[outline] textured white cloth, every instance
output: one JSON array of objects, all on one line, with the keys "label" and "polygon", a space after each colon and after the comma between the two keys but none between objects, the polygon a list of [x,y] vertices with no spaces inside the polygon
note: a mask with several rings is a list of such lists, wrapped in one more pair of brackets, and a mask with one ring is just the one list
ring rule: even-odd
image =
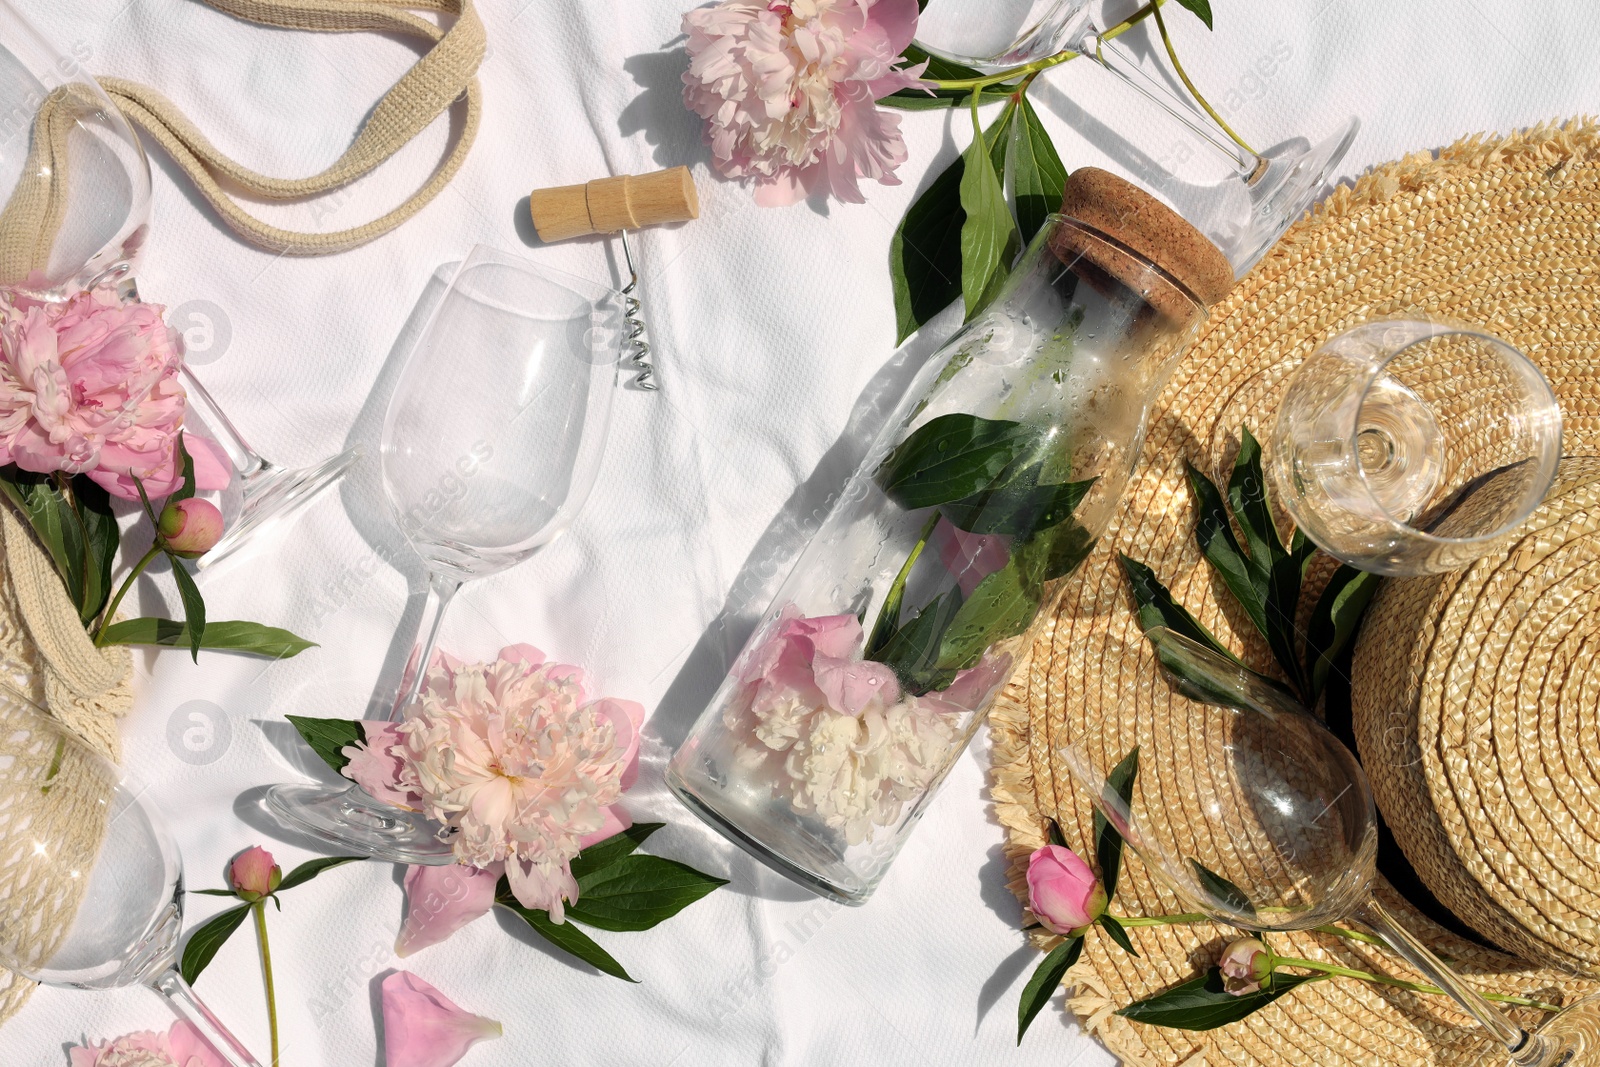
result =
[{"label": "textured white cloth", "polygon": [[[156,224],[140,282],[145,297],[180,309],[200,374],[246,435],[273,460],[304,465],[360,441],[373,456],[388,385],[435,271],[483,241],[575,273],[615,281],[617,249],[598,239],[537,248],[518,202],[533,187],[693,163],[704,207],[700,222],[643,234],[637,243],[663,392],[620,392],[604,467],[588,508],[569,535],[513,571],[467,588],[445,625],[444,647],[475,658],[522,640],[589,668],[604,691],[652,708],[645,774],[630,804],[638,818],[667,820],[652,849],[731,876],[733,884],[649,933],[595,935],[643,984],[627,985],[571,964],[504,920],[491,917],[401,963],[390,952],[403,907],[396,870],[374,863],[336,870],[291,893],[270,919],[286,1065],[340,1067],[379,1062],[378,978],[403,964],[466,1008],[504,1022],[505,1037],[470,1051],[464,1064],[1105,1064],[1111,1057],[1063,1018],[1058,997],[1014,1048],[1016,998],[1038,956],[1024,945],[983,783],[987,741],[980,732],[873,901],[859,910],[826,905],[755,865],[676,806],[660,786],[660,763],[697,713],[897,391],[934,339],[915,339],[897,358],[886,246],[907,203],[970,139],[965,112],[909,114],[903,121],[911,156],[898,189],[869,185],[867,205],[758,210],[747,191],[709,176],[697,121],[681,107],[679,17],[691,0],[479,0],[489,39],[480,141],[454,185],[398,232],[352,253],[318,260],[277,259],[231,237],[156,155]],[[201,576],[211,615],[286,625],[322,646],[279,665],[232,657],[136,654],[138,705],[124,725],[124,756],[169,814],[194,888],[220,886],[227,857],[259,841],[289,867],[312,853],[273,837],[254,810],[260,787],[305,773],[284,713],[355,717],[404,653],[420,606],[420,569],[388,517],[371,459],[267,550]],[[1315,138],[1350,113],[1365,123],[1341,174],[1480,130],[1511,128],[1592,108],[1600,97],[1600,15],[1587,0],[1544,3],[1217,0],[1214,36],[1176,8],[1169,19],[1189,69],[1243,135],[1269,144],[1301,132]],[[338,157],[367,110],[415,58],[399,40],[261,30],[187,0],[20,0],[44,30],[91,69],[159,86],[229,155],[268,174],[309,175]],[[170,1025],[156,996],[138,989],[101,993],[43,989],[0,1034],[0,1064],[61,1065],[63,1043]],[[1078,61],[1051,73],[1038,105],[1069,165],[1119,166],[1109,130],[1139,127],[1109,76]],[[319,206],[267,206],[262,214],[292,227],[337,230],[382,213],[415,187],[447,142],[442,122],[377,174]],[[198,983],[199,991],[259,1055],[268,1044],[254,936],[242,929]],[[140,588],[141,613],[177,600],[165,574]],[[224,903],[190,896],[192,922]]]}]

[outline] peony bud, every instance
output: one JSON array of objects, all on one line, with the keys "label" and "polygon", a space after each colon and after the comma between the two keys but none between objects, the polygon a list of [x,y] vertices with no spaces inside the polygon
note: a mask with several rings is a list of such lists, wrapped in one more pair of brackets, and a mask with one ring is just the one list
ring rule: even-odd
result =
[{"label": "peony bud", "polygon": [[1260,939],[1247,938],[1233,941],[1223,952],[1218,965],[1223,978],[1225,992],[1235,996],[1243,996],[1258,991],[1274,970],[1274,958],[1267,946]]},{"label": "peony bud", "polygon": [[259,846],[255,846],[236,856],[230,865],[229,880],[236,894],[240,899],[253,903],[269,895],[279,887],[283,873],[271,854]]},{"label": "peony bud", "polygon": [[158,529],[167,549],[184,558],[196,558],[208,551],[220,540],[224,527],[222,514],[212,503],[192,497],[166,505],[159,516]]},{"label": "peony bud", "polygon": [[1055,845],[1048,845],[1035,851],[1030,858],[1027,873],[1030,908],[1043,926],[1057,934],[1068,935],[1089,926],[1107,909],[1106,893],[1089,865],[1070,849]]}]

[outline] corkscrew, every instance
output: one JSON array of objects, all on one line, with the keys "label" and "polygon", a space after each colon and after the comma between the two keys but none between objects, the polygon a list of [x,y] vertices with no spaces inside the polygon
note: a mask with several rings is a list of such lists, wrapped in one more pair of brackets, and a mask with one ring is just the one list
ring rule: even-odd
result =
[{"label": "corkscrew", "polygon": [[628,235],[644,226],[697,219],[700,205],[689,169],[681,166],[644,175],[627,175],[590,181],[586,184],[535,190],[529,197],[530,214],[541,241],[552,243],[590,234],[619,234],[629,281],[620,291],[624,302],[624,341],[634,374],[634,386],[651,392],[659,388],[656,365],[639,294],[640,277]]}]

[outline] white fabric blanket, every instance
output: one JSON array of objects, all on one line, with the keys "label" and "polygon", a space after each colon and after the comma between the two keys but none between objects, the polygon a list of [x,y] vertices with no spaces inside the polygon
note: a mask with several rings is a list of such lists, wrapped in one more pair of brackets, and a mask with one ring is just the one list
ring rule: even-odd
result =
[{"label": "white fabric blanket", "polygon": [[[679,17],[692,0],[478,0],[492,48],[481,72],[486,106],[479,144],[454,184],[401,231],[350,254],[311,261],[275,257],[235,240],[156,154],[156,225],[140,285],[146,298],[182,309],[200,374],[248,437],[273,460],[304,465],[360,441],[373,456],[388,387],[434,273],[479,241],[614,283],[619,249],[598,239],[540,247],[518,211],[530,188],[689,162],[705,208],[700,222],[641,235],[638,246],[663,391],[619,393],[600,482],[574,530],[524,565],[466,590],[445,626],[444,647],[472,658],[524,640],[592,671],[602,690],[651,708],[644,777],[629,803],[637,818],[667,820],[652,849],[731,876],[731,885],[649,933],[596,935],[642,983],[630,986],[570,963],[503,919],[487,918],[402,963],[468,1009],[504,1022],[505,1037],[470,1051],[465,1064],[1107,1064],[1111,1057],[1062,1015],[1059,996],[1015,1048],[1016,999],[1038,956],[1024,945],[985,788],[986,739],[980,732],[875,898],[861,910],[827,905],[758,867],[667,797],[659,773],[904,381],[937,339],[916,338],[897,356],[887,254],[890,235],[910,200],[971,138],[964,112],[905,116],[910,157],[898,188],[869,185],[867,205],[767,210],[708,172],[697,121],[681,107]],[[126,759],[172,819],[193,888],[221,886],[227,857],[259,841],[289,867],[312,853],[274,837],[252,810],[262,786],[306,773],[284,713],[355,717],[401,657],[420,608],[420,569],[387,515],[371,458],[269,549],[201,577],[212,617],[254,619],[295,629],[321,647],[279,665],[230,656],[138,655],[138,708],[124,727]],[[1588,0],[1392,4],[1383,0],[1217,0],[1214,36],[1176,7],[1169,19],[1190,71],[1244,135],[1266,143],[1324,132],[1349,113],[1365,123],[1341,174],[1453,139],[1591,110],[1600,98],[1600,14]],[[161,87],[230,155],[261,171],[295,177],[326,167],[415,53],[395,39],[272,31],[241,23],[190,0],[20,0],[42,28],[91,69]],[[403,903],[397,870],[374,863],[336,870],[291,893],[270,917],[286,1065],[381,1064],[377,983],[389,970]],[[62,1065],[64,1043],[168,1026],[172,1018],[152,993],[42,990],[0,1034],[0,1064]],[[1069,165],[1118,166],[1113,131],[1140,126],[1114,82],[1085,61],[1054,70],[1037,102]],[[267,217],[298,228],[338,230],[387,210],[418,183],[446,143],[442,122],[373,177],[319,205],[266,208]],[[253,935],[242,929],[197,984],[202,995],[263,1058],[267,1030]],[[139,589],[141,613],[178,602],[166,576]],[[191,924],[226,903],[190,896]]]}]

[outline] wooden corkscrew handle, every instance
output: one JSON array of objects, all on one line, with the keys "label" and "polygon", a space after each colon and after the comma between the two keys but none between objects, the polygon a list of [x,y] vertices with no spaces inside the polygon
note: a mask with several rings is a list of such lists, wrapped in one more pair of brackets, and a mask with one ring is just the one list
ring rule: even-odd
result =
[{"label": "wooden corkscrew handle", "polygon": [[529,194],[529,207],[534,225],[542,241],[550,243],[592,234],[609,234],[653,225],[697,219],[700,205],[689,168],[682,166],[642,175],[597,179],[586,184],[538,189]]}]

